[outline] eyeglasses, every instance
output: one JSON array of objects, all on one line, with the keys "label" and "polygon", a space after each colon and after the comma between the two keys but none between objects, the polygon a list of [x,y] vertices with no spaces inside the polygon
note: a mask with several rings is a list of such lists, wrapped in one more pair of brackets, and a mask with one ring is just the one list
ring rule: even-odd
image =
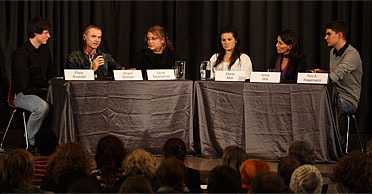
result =
[{"label": "eyeglasses", "polygon": [[147,41],[153,40],[154,41],[160,39],[156,37],[149,37],[151,38],[146,38]]}]

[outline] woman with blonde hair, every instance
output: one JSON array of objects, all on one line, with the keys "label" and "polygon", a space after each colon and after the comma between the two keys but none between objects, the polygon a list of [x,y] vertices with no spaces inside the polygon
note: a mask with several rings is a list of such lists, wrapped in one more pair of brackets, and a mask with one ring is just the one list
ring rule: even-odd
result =
[{"label": "woman with blonde hair", "polygon": [[157,191],[158,187],[158,182],[155,175],[156,169],[156,162],[154,157],[150,153],[145,150],[141,148],[138,148],[134,150],[123,160],[122,167],[125,173],[128,177],[135,175],[140,175],[146,178],[151,184],[153,191]]},{"label": "woman with blonde hair", "polygon": [[[74,182],[78,180],[79,178],[88,176],[93,169],[93,159],[89,152],[82,145],[78,143],[65,143],[52,155],[47,165],[46,175],[43,180],[42,184],[40,188],[46,191],[61,192],[65,193],[70,185]],[[90,176],[97,184],[99,187],[99,182],[94,176]]]},{"label": "woman with blonde hair", "polygon": [[142,50],[138,52],[135,58],[134,65],[131,67],[143,71],[144,74],[147,69],[171,69],[174,65],[176,60],[180,60],[179,59],[178,55],[174,52],[174,48],[172,43],[169,39],[168,35],[164,28],[158,25],[156,25],[149,28],[146,33],[144,38],[146,45],[147,43],[147,48]]}]

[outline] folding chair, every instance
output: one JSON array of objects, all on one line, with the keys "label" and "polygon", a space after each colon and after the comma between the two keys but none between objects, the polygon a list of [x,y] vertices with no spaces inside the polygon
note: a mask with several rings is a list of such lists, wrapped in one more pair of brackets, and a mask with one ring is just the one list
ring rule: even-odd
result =
[{"label": "folding chair", "polygon": [[12,84],[11,78],[10,80],[10,85],[8,95],[8,105],[13,108],[14,108],[14,110],[11,116],[10,120],[8,124],[5,132],[2,139],[0,146],[0,152],[4,152],[3,145],[5,139],[9,129],[11,123],[13,119],[14,115],[18,109],[22,110],[23,114],[23,120],[25,136],[26,146],[26,150],[27,150],[29,145],[28,142],[28,137],[26,121],[25,110],[20,108],[17,108],[14,104],[14,95],[11,90]]}]

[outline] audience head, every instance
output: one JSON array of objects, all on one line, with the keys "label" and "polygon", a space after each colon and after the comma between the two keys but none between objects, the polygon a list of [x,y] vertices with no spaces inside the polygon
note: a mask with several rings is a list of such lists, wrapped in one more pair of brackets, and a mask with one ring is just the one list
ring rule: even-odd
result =
[{"label": "audience head", "polygon": [[113,135],[107,135],[99,140],[98,144],[96,149],[95,160],[97,164],[97,169],[102,169],[113,170],[121,168],[122,163],[127,154],[127,153],[121,140],[117,137]]},{"label": "audience head", "polygon": [[369,156],[372,156],[372,139],[368,141],[366,145],[366,151]]},{"label": "audience head", "polygon": [[73,183],[72,184],[68,186],[67,193],[100,193],[99,184],[99,183],[94,177],[87,175],[86,175],[79,177],[77,180],[73,181]]},{"label": "audience head", "polygon": [[58,150],[50,157],[47,167],[46,174],[50,175],[54,182],[58,182],[58,177],[63,174],[71,172],[75,172],[88,175],[92,171],[93,167],[93,161],[92,157],[88,151],[81,144],[68,142],[69,143],[62,144]]},{"label": "audience head", "polygon": [[231,167],[238,172],[239,175],[240,173],[240,168],[242,163],[248,158],[246,153],[245,150],[240,147],[236,146],[229,146],[224,149],[222,157],[222,163],[223,165],[227,165]]},{"label": "audience head", "polygon": [[151,185],[149,181],[144,177],[140,175],[134,175],[125,179],[119,191],[119,193],[153,193]]},{"label": "audience head", "polygon": [[372,157],[358,150],[359,151],[353,151],[342,158],[341,159],[338,164],[334,167],[333,171],[333,178],[335,182],[341,183],[348,188],[350,192],[365,193],[372,193]]},{"label": "audience head", "polygon": [[39,130],[35,136],[35,146],[37,149],[38,153],[42,156],[49,156],[53,154],[56,150],[58,146],[58,140],[55,134],[55,133],[50,130]]},{"label": "audience head", "polygon": [[320,172],[315,166],[311,165],[302,165],[295,170],[292,175],[290,183],[290,189],[295,193],[321,193],[322,186],[323,184],[323,180],[322,176]]},{"label": "audience head", "polygon": [[237,171],[230,167],[225,165],[221,166],[218,166],[213,169],[209,174],[208,181],[208,185],[207,190],[208,188],[208,193],[238,193],[241,189],[242,188],[241,184],[241,180]]},{"label": "audience head", "polygon": [[[328,35],[333,35],[338,38],[341,38],[346,41],[346,40],[348,33],[348,28],[347,24],[343,21],[340,21],[336,20],[331,22],[326,25],[326,38],[328,34],[329,33],[333,33]],[[331,46],[333,45],[329,45],[327,46]],[[330,42],[331,44],[333,43],[331,42]]]},{"label": "audience head", "polygon": [[160,185],[174,189],[175,191],[182,192],[184,191],[184,185],[186,177],[186,169],[183,162],[182,161],[175,158],[169,158],[163,160],[156,172],[157,177],[159,178],[160,184]]},{"label": "audience head", "polygon": [[3,180],[11,185],[13,189],[21,189],[27,186],[30,186],[32,182],[34,170],[34,159],[31,153],[23,149],[19,149],[14,151],[13,151],[9,154],[4,163]]},{"label": "audience head", "polygon": [[240,171],[241,175],[242,183],[243,186],[247,186],[250,185],[252,180],[260,173],[266,172],[270,172],[270,168],[268,164],[264,161],[259,159],[248,159],[241,165],[241,169]]},{"label": "audience head", "polygon": [[6,155],[2,154],[0,156],[0,180],[2,180],[4,169],[5,165],[4,167],[4,164],[6,160]]},{"label": "audience head", "polygon": [[217,60],[214,66],[216,66],[220,64],[223,60],[224,56],[226,52],[232,52],[230,59],[229,70],[238,58],[239,59],[241,53],[240,48],[240,39],[237,31],[234,27],[230,26],[226,26],[221,29],[221,30],[219,34],[219,38],[218,42],[219,52],[217,58]]},{"label": "audience head", "polygon": [[281,158],[278,164],[278,174],[283,180],[285,185],[288,186],[289,186],[290,181],[292,174],[296,168],[300,166],[301,165],[297,158],[292,156],[287,156],[282,158]]},{"label": "audience head", "polygon": [[147,43],[149,49],[157,53],[162,53],[167,46],[172,52],[174,49],[172,42],[170,41],[166,31],[165,32],[164,28],[158,25],[156,25],[151,27],[147,30],[147,31],[144,38],[145,38],[145,42]]},{"label": "audience head", "polygon": [[[33,38],[38,34],[40,35],[46,32],[48,32],[48,35],[51,28],[51,26],[49,22],[45,19],[41,17],[34,17],[28,24],[27,29],[27,33],[29,38]],[[47,42],[43,43],[46,44],[46,43]]]},{"label": "audience head", "polygon": [[148,152],[141,148],[137,148],[130,154],[125,158],[122,165],[123,169],[126,173],[128,176],[137,175],[141,175],[148,179],[152,179],[155,176],[156,162],[153,156]]},{"label": "audience head", "polygon": [[299,45],[296,33],[294,31],[290,30],[286,30],[280,32],[277,37],[277,43],[276,45],[277,53],[288,55],[288,53],[290,57],[297,58],[298,58],[304,55],[303,54],[299,46]]},{"label": "audience head", "polygon": [[262,172],[264,173],[260,173],[252,180],[251,184],[250,193],[280,193],[284,192],[284,183],[282,179],[276,174],[272,172]]},{"label": "audience head", "polygon": [[85,42],[85,46],[90,48],[91,49],[97,49],[100,45],[102,37],[102,31],[100,27],[90,24],[92,25],[88,25],[84,30],[83,35],[83,39]]},{"label": "audience head", "polygon": [[288,152],[288,156],[291,156],[296,157],[301,164],[301,165],[308,164],[313,164],[315,155],[313,146],[309,143],[305,141],[294,141],[289,145]]},{"label": "audience head", "polygon": [[164,153],[164,157],[167,158],[174,157],[179,160],[184,161],[184,160],[186,156],[186,146],[182,139],[176,138],[170,138],[172,139],[168,139],[164,145],[163,149]]}]

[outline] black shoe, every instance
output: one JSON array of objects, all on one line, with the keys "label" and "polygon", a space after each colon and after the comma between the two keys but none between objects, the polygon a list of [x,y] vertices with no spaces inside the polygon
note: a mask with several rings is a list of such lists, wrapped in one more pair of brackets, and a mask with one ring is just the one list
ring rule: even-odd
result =
[{"label": "black shoe", "polygon": [[32,155],[36,156],[40,156],[40,154],[36,152],[35,146],[33,146],[33,145],[29,143],[27,151],[29,151]]}]

